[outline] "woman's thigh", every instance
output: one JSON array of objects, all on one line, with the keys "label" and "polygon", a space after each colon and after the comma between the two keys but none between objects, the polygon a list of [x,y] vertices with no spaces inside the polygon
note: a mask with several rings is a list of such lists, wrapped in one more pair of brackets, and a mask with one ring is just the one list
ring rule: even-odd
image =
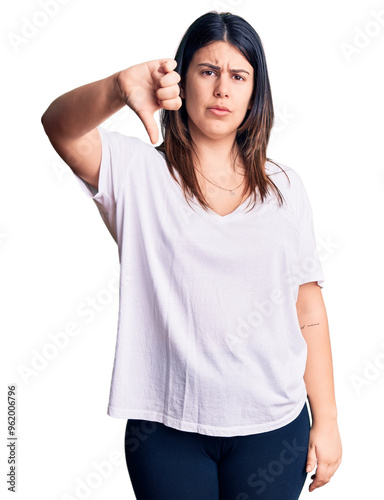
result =
[{"label": "woman's thigh", "polygon": [[291,423],[277,430],[253,435],[226,437],[217,437],[181,431],[157,422],[138,419],[128,419],[125,434],[125,458],[136,500],[298,500],[307,475],[305,471],[310,425],[307,407],[305,404],[300,415]]},{"label": "woman's thigh", "polygon": [[205,445],[209,436],[205,436],[195,433],[181,431],[157,422],[135,419],[128,419],[125,434],[125,451],[126,463],[134,492],[137,500],[219,500],[218,477],[217,463],[207,454]]},{"label": "woman's thigh", "polygon": [[307,474],[305,470],[308,447],[310,424],[306,403],[299,416],[291,423],[278,429],[264,433],[230,438],[221,438],[223,445],[222,457],[218,465],[220,500],[298,500],[305,482]]}]

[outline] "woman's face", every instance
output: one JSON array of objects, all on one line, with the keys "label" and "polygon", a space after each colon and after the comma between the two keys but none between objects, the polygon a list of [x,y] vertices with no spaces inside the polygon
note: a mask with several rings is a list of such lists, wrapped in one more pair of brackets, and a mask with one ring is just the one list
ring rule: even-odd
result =
[{"label": "woman's face", "polygon": [[[242,122],[248,109],[252,107],[251,97],[253,90],[253,68],[242,54],[233,46],[226,42],[218,41],[196,51],[191,61],[186,75],[185,82],[181,82],[181,89],[180,96],[186,100],[182,103],[186,106],[190,133],[196,136],[203,135],[215,140],[227,137],[233,140],[238,128]],[[219,114],[209,109],[215,106],[227,107],[231,112],[224,114]]]}]

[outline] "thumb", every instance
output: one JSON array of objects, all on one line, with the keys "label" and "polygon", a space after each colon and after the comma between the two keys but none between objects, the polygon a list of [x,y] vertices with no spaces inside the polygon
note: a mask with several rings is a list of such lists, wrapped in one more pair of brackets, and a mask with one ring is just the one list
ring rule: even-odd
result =
[{"label": "thumb", "polygon": [[147,111],[144,110],[137,113],[139,117],[143,123],[148,134],[152,144],[155,144],[159,139],[159,133],[156,121],[155,120],[153,114]]},{"label": "thumb", "polygon": [[312,471],[316,465],[317,460],[315,450],[315,448],[313,447],[309,449],[307,456],[307,462],[306,471],[307,473]]}]

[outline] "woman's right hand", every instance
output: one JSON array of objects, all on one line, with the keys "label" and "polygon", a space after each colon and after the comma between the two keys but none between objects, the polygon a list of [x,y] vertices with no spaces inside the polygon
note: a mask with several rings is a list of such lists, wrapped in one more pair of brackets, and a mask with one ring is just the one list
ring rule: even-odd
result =
[{"label": "woman's right hand", "polygon": [[121,99],[139,116],[145,127],[151,141],[153,145],[159,140],[159,131],[153,115],[158,110],[162,108],[170,110],[176,110],[180,108],[182,104],[182,100],[179,96],[180,90],[178,83],[181,79],[179,74],[172,70],[178,65],[175,59],[160,59],[149,61],[132,66],[122,71],[117,74],[117,81]]}]

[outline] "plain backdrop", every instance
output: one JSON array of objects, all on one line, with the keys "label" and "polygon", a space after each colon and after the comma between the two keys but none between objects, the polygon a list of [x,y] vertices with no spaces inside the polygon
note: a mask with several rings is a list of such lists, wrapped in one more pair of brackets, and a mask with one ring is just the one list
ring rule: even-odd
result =
[{"label": "plain backdrop", "polygon": [[[1,4],[1,152],[0,213],[1,395],[1,493],[7,493],[7,386],[17,384],[18,492],[19,500],[135,499],[124,460],[125,420],[108,417],[107,409],[116,337],[118,308],[117,277],[119,266],[117,247],[104,224],[93,201],[85,196],[68,166],[56,154],[42,128],[40,117],[54,98],[81,85],[102,79],[124,68],[148,60],[173,56],[185,31],[195,19],[209,10],[226,11],[243,16],[260,35],[265,50],[275,108],[276,120],[268,148],[268,157],[298,170],[311,200],[317,241],[325,276],[323,295],[327,309],[332,346],[339,427],[343,444],[343,462],[330,483],[310,494],[308,477],[301,498],[381,498],[382,481],[384,357],[383,304],[383,110],[384,3],[370,0],[272,1],[230,0],[181,2],[177,0],[149,1],[26,0]],[[132,110],[125,108],[103,124],[107,128],[150,142],[143,125]],[[91,316],[90,299],[98,307]]]}]

